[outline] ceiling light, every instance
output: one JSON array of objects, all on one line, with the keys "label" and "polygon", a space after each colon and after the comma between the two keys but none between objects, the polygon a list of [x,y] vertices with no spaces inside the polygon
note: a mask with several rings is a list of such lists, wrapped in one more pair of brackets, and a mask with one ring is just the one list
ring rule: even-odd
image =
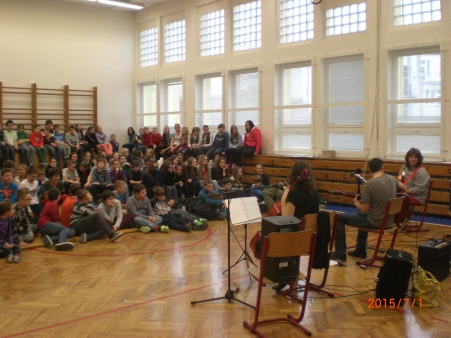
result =
[{"label": "ceiling light", "polygon": [[120,7],[131,9],[140,10],[144,8],[142,7],[144,6],[135,4],[123,2],[110,0],[98,0],[98,2],[103,4]]}]

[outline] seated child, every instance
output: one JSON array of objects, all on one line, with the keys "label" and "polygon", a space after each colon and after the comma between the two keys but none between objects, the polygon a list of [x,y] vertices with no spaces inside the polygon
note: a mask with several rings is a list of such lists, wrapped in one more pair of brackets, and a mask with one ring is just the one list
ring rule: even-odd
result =
[{"label": "seated child", "polygon": [[31,202],[29,206],[32,212],[37,215],[36,220],[38,219],[43,207],[39,202],[38,194],[39,184],[37,180],[38,174],[37,170],[34,166],[30,166],[27,171],[27,178],[20,183],[19,189],[26,188],[30,191],[31,197]]},{"label": "seated child", "polygon": [[225,200],[229,198],[234,199],[232,198],[237,198],[244,197],[244,195],[242,191],[238,190],[234,190],[232,186],[232,180],[228,177],[226,177],[222,179],[222,188],[219,189],[219,193],[223,194],[223,196]]},{"label": "seated child", "polygon": [[114,198],[114,192],[107,190],[105,190],[102,195],[102,202],[99,204],[98,211],[104,218],[107,224],[112,227],[113,231],[117,231],[118,229],[131,228],[133,227],[133,222],[134,216],[131,214],[127,214],[123,215],[121,203]]},{"label": "seated child", "polygon": [[134,195],[128,199],[127,203],[127,212],[135,216],[134,221],[135,227],[139,227],[139,230],[144,233],[147,233],[151,231],[159,231],[165,233],[169,233],[169,227],[162,225],[162,218],[154,214],[150,201],[146,195],[146,188],[141,184],[136,184],[133,189]]},{"label": "seated child", "polygon": [[58,189],[60,191],[61,195],[59,199],[59,204],[60,206],[64,202],[67,197],[67,196],[64,192],[64,185],[62,181],[60,179],[61,172],[59,168],[55,167],[49,169],[48,173],[49,177],[49,180],[45,181],[43,185],[43,200],[42,198],[41,203],[44,207],[48,200],[48,196],[47,196],[49,189],[54,188]]},{"label": "seated child", "polygon": [[53,135],[55,143],[63,149],[63,151],[64,159],[68,159],[71,153],[71,147],[65,142],[66,138],[64,133],[59,133],[60,129],[60,125],[55,124],[53,127],[54,133]]},{"label": "seated child", "polygon": [[253,177],[253,184],[251,187],[250,193],[250,197],[254,197],[257,198],[257,199],[259,206],[261,212],[266,212],[267,208],[265,204],[263,196],[262,189],[258,189],[264,186],[262,184],[262,179],[260,175],[257,175]]},{"label": "seated child", "polygon": [[131,164],[131,169],[127,171],[126,175],[128,183],[129,191],[133,191],[133,188],[135,185],[142,184],[142,173],[140,169],[141,167],[141,163],[137,160],[133,160]]},{"label": "seated child", "polygon": [[101,157],[97,158],[97,165],[92,168],[90,175],[86,184],[85,185],[89,185],[89,189],[93,197],[97,199],[97,195],[103,193],[103,191],[107,189],[109,190],[113,190],[113,184],[111,183],[109,174],[105,167],[106,163],[106,159]]},{"label": "seated child", "polygon": [[113,193],[114,198],[119,201],[124,212],[125,209],[126,211],[126,203],[128,199],[126,195],[127,186],[125,182],[121,180],[117,180],[114,185],[115,189]]},{"label": "seated child", "polygon": [[20,164],[17,169],[16,175],[14,179],[14,184],[15,182],[18,187],[22,181],[25,180],[27,173],[27,171],[28,167],[24,164]]},{"label": "seated child", "polygon": [[80,236],[79,241],[82,244],[94,240],[99,239],[107,235],[110,242],[113,242],[122,236],[123,232],[117,232],[113,231],[99,212],[94,212],[91,193],[83,188],[77,191],[77,201],[74,206],[70,220],[70,225],[76,234]]},{"label": "seated child", "polygon": [[76,183],[71,185],[69,189],[70,194],[66,199],[62,205],[61,208],[61,221],[62,225],[68,228],[70,228],[70,216],[71,218],[73,208],[78,199],[76,195],[77,193],[81,188],[80,184]]},{"label": "seated child", "polygon": [[47,248],[51,248],[56,241],[55,250],[72,250],[75,244],[65,241],[75,235],[75,230],[67,228],[59,224],[60,218],[58,202],[60,199],[60,190],[52,187],[48,191],[48,200],[41,213],[38,223],[38,229],[43,237],[44,246]]},{"label": "seated child", "polygon": [[7,201],[2,201],[4,202],[0,202],[0,258],[6,258],[6,263],[21,263],[21,258],[20,253],[22,249],[20,245],[14,243],[12,229],[11,221],[11,217],[13,214],[13,207],[11,202]]},{"label": "seated child", "polygon": [[170,199],[166,200],[165,196],[165,192],[164,188],[160,187],[156,187],[153,192],[155,197],[151,201],[152,206],[155,214],[162,217],[162,222],[167,225],[168,225],[170,229],[187,232],[199,230],[205,230],[208,226],[207,219],[202,219],[191,214],[184,210],[176,209],[171,209],[174,204],[174,199]]},{"label": "seated child", "polygon": [[209,197],[209,195],[215,195],[213,191],[213,184],[212,180],[208,179],[204,181],[204,186],[198,195],[199,199],[199,203],[201,204],[202,208],[209,211],[213,211],[218,210],[221,218],[226,218],[226,213],[225,209],[227,209],[227,205],[220,195]]},{"label": "seated child", "polygon": [[82,161],[79,166],[76,170],[79,178],[81,187],[86,188],[88,187],[87,182],[88,179],[90,174],[91,168],[90,170],[89,163],[86,161]]},{"label": "seated child", "polygon": [[18,202],[13,204],[14,213],[12,217],[12,227],[14,243],[20,245],[18,246],[24,247],[34,240],[34,233],[37,229],[36,225],[30,223],[28,213],[28,208],[32,198],[29,189],[25,188],[18,189],[17,196]]},{"label": "seated child", "polygon": [[0,172],[1,177],[0,182],[0,202],[3,201],[9,201],[12,203],[16,202],[17,198],[16,195],[18,188],[18,187],[13,181],[13,173],[11,169],[9,168],[3,168]]},{"label": "seated child", "polygon": [[69,195],[69,189],[72,184],[79,184],[80,180],[77,172],[75,168],[75,163],[70,160],[66,160],[66,166],[67,166],[62,172],[63,183],[65,188],[65,193]]}]

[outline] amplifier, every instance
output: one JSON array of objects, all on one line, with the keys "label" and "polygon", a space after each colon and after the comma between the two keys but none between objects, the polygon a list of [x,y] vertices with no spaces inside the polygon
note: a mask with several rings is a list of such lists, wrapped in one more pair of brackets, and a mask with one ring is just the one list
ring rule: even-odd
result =
[{"label": "amplifier", "polygon": [[[299,274],[299,268],[300,256],[294,257],[267,257],[264,276],[277,283],[285,283],[293,281],[297,279]],[[293,216],[275,216],[273,217],[266,217],[262,218],[262,229],[261,227],[262,240],[270,234],[268,233],[277,232],[295,232],[300,231],[300,220]]]},{"label": "amplifier", "polygon": [[431,272],[438,281],[441,281],[448,277],[450,273],[451,247],[451,243],[445,241],[434,239],[430,239],[424,243],[419,246],[418,253],[418,266],[420,266],[426,271]]},{"label": "amplifier", "polygon": [[383,264],[377,277],[376,298],[385,299],[389,300],[394,299],[396,302],[407,297],[406,296],[414,264],[413,256],[409,253],[392,249],[388,249]]}]

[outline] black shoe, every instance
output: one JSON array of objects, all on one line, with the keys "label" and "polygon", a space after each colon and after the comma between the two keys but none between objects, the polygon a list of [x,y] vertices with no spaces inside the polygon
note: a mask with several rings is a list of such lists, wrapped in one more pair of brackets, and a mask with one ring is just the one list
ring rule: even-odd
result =
[{"label": "black shoe", "polygon": [[340,254],[336,252],[333,252],[330,259],[332,260],[339,261],[337,260],[341,261],[346,262],[347,258],[346,254]]},{"label": "black shoe", "polygon": [[367,258],[367,254],[365,250],[361,249],[356,249],[354,250],[349,250],[347,254],[354,257],[365,259]]},{"label": "black shoe", "polygon": [[283,290],[287,285],[288,287],[288,284],[286,283],[280,283],[278,284],[273,286],[272,289],[278,292]]}]

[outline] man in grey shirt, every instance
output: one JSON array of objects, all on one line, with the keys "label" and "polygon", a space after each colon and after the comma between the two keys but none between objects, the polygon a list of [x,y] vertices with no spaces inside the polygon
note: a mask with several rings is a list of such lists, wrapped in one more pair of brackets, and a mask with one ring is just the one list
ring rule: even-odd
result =
[{"label": "man in grey shirt", "polygon": [[154,214],[150,201],[146,195],[146,190],[145,186],[141,184],[136,184],[133,188],[134,195],[128,199],[126,204],[127,208],[127,213],[131,214],[135,217],[134,222],[135,226],[139,228],[140,232],[147,233],[151,231],[158,231],[168,233],[170,229],[166,226],[162,225],[162,218]]},{"label": "man in grey shirt", "polygon": [[[346,243],[345,224],[356,228],[375,229],[380,229],[383,219],[388,201],[392,198],[396,198],[396,191],[406,192],[406,188],[393,177],[384,173],[383,161],[378,158],[373,158],[369,163],[369,167],[372,177],[365,185],[364,192],[360,201],[357,195],[354,199],[354,204],[359,212],[357,213],[345,213],[339,214],[335,240],[335,251],[332,255],[331,259],[336,260],[347,261],[346,251],[347,246]],[[348,255],[366,259],[367,241],[368,233],[364,231],[359,231],[355,250],[348,251]],[[387,228],[391,227],[393,223],[393,216],[387,220]]]}]

